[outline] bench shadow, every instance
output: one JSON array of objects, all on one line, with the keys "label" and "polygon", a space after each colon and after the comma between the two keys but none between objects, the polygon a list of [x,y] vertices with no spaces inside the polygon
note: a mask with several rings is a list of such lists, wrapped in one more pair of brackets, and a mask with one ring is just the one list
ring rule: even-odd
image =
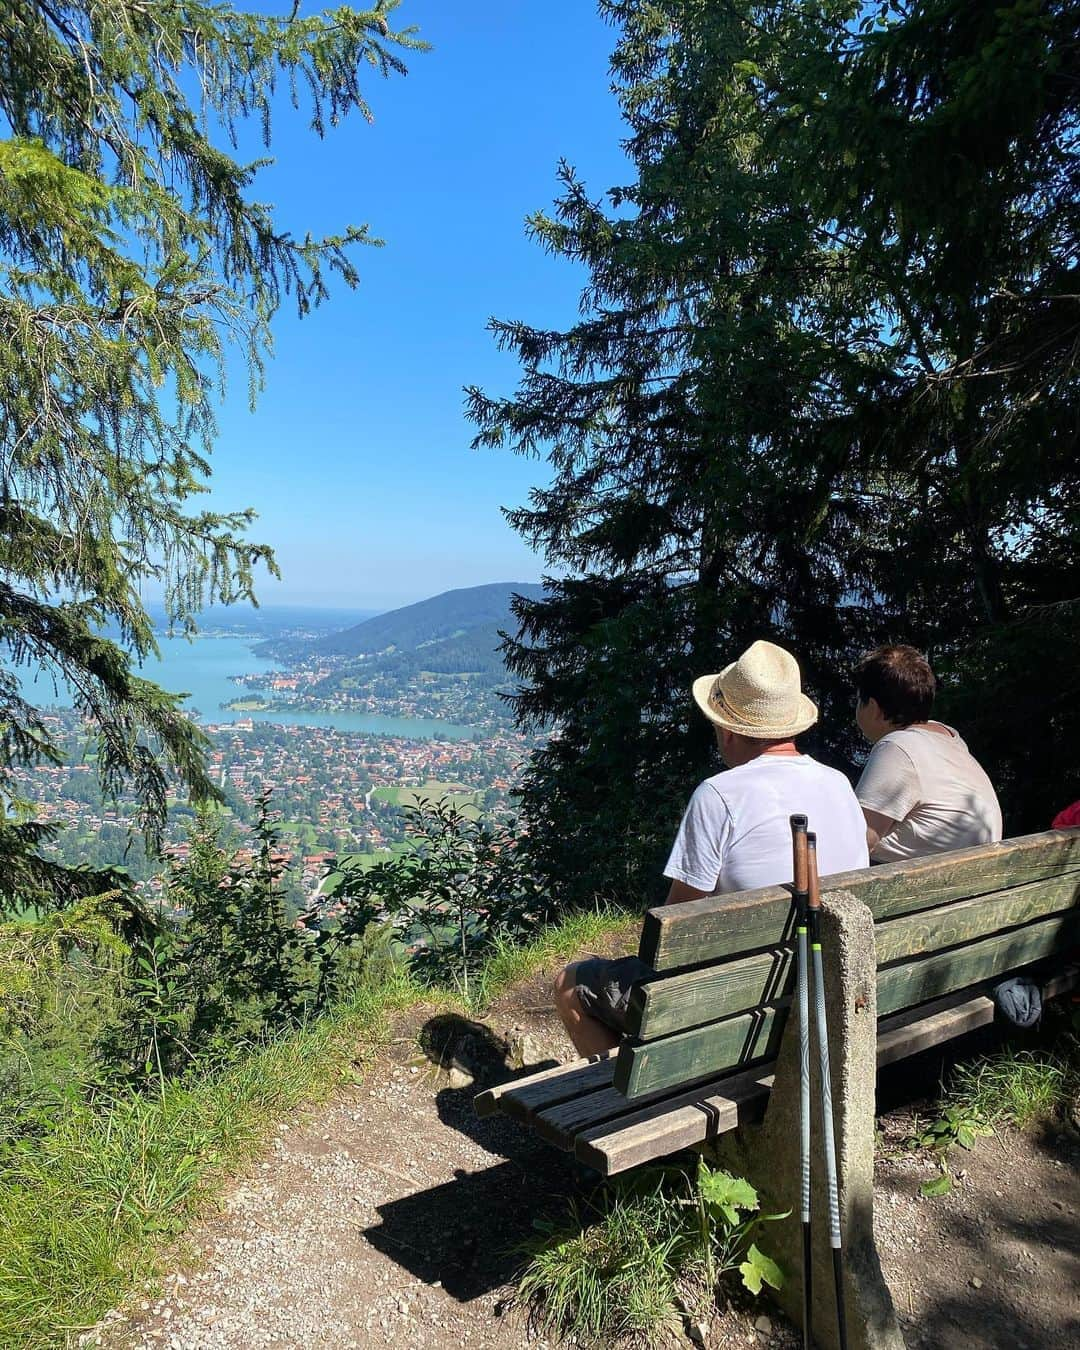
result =
[{"label": "bench shadow", "polygon": [[[535,1220],[563,1216],[569,1197],[586,1195],[601,1182],[597,1174],[591,1182],[569,1153],[557,1151],[505,1116],[476,1117],[473,1098],[485,1088],[555,1066],[555,1059],[514,1069],[507,1064],[509,1047],[486,1026],[454,1013],[432,1017],[420,1031],[420,1043],[433,1065],[444,1072],[455,1068],[473,1077],[470,1086],[441,1088],[434,1097],[439,1121],[476,1144],[479,1164],[475,1170],[456,1169],[453,1180],[378,1206],[379,1222],[361,1234],[367,1242],[425,1283],[439,1282],[451,1297],[465,1303],[512,1282],[528,1259],[524,1246],[537,1235]],[[503,1159],[484,1166],[484,1155]]]},{"label": "bench shadow", "polygon": [[523,1066],[509,1064],[510,1046],[483,1024],[456,1014],[440,1014],[429,1019],[420,1030],[418,1040],[429,1060],[440,1070],[457,1069],[473,1078],[468,1087],[440,1089],[435,1098],[437,1114],[444,1125],[468,1137],[490,1153],[496,1153],[513,1160],[518,1158],[530,1135],[503,1116],[478,1118],[473,1107],[474,1099],[482,1090],[558,1066],[559,1060],[550,1058]]}]

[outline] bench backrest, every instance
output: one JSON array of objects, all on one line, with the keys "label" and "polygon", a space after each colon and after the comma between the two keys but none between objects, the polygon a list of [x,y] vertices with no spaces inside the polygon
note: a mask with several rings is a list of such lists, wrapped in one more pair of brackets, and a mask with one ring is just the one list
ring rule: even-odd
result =
[{"label": "bench backrest", "polygon": [[[1009,973],[1066,949],[1080,939],[1080,830],[1052,831],[985,846],[823,878],[822,893],[846,891],[866,904],[875,918],[878,967],[878,1016],[884,1016]],[[657,975],[633,990],[630,1002],[631,1035],[620,1047],[614,1082],[619,1091],[636,1098],[713,1076],[775,1055],[786,1018],[794,977],[792,900],[789,888],[778,886],[654,909],[645,916],[639,954]]]}]

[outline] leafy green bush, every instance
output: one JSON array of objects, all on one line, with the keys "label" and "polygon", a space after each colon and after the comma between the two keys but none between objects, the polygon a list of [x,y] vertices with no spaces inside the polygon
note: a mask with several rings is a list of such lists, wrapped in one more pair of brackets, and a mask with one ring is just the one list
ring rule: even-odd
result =
[{"label": "leafy green bush", "polygon": [[258,803],[254,856],[250,861],[221,847],[221,816],[203,811],[192,822],[186,860],[173,863],[167,876],[166,898],[177,919],[164,920],[133,948],[125,981],[123,1010],[99,1045],[103,1063],[129,1083],[154,1079],[160,1084],[209,1058],[220,1065],[270,1033],[301,1023],[317,1009],[321,953],[316,933],[297,922],[286,904],[279,830],[271,820],[268,794]]},{"label": "leafy green bush", "polygon": [[500,939],[530,936],[552,912],[552,906],[519,849],[516,837],[507,828],[471,817],[451,801],[422,799],[403,807],[410,848],[365,870],[344,868],[331,875],[334,900],[344,908],[328,942],[337,950],[345,949],[375,921],[386,920],[409,955],[411,967],[426,982],[456,984],[468,998],[470,977]]}]

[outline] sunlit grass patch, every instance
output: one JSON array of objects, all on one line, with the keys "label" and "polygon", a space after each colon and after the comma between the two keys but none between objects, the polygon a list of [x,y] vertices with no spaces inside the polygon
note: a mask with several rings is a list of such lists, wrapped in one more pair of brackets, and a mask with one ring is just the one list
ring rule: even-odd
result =
[{"label": "sunlit grass patch", "polygon": [[0,1346],[39,1347],[63,1344],[67,1333],[92,1324],[153,1270],[161,1243],[182,1230],[236,1168],[259,1152],[275,1123],[295,1107],[319,1100],[354,1072],[358,1046],[374,1046],[384,1033],[387,1013],[416,999],[417,991],[404,977],[376,994],[363,994],[353,1006],[256,1049],[219,1075],[210,1075],[193,1084],[166,1083],[163,1093],[117,1095],[103,1112],[79,1106],[63,1114],[49,1134],[8,1148],[0,1158]]},{"label": "sunlit grass patch", "polygon": [[701,1277],[706,1267],[695,1228],[684,1210],[660,1184],[644,1190],[622,1189],[610,1194],[597,1206],[574,1205],[565,1224],[547,1229],[518,1285],[518,1297],[529,1309],[534,1323],[547,1333],[571,1337],[587,1346],[615,1343],[631,1336],[638,1343],[652,1344],[680,1326],[679,1279],[693,1270]]},{"label": "sunlit grass patch", "polygon": [[1069,1036],[1052,1049],[1018,1049],[1008,1046],[993,1054],[958,1067],[954,1072],[947,1095],[949,1101],[959,1103],[980,1113],[992,1123],[1008,1122],[1022,1128],[1053,1120],[1067,1111],[1080,1092],[1080,1042]]},{"label": "sunlit grass patch", "polygon": [[469,1003],[473,1012],[482,1012],[505,990],[558,960],[568,961],[587,952],[598,943],[624,938],[626,951],[636,950],[641,921],[641,915],[612,907],[601,907],[593,911],[576,913],[540,930],[534,939],[522,945],[502,938],[495,940],[492,951],[472,981]]}]

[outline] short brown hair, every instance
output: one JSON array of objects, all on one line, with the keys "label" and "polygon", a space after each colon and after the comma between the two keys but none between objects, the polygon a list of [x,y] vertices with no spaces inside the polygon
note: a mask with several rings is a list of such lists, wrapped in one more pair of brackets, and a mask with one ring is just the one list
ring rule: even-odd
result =
[{"label": "short brown hair", "polygon": [[873,696],[888,720],[902,726],[925,721],[929,718],[935,695],[936,681],[926,657],[911,645],[883,645],[867,654],[856,667],[855,678],[859,701],[864,704]]}]

